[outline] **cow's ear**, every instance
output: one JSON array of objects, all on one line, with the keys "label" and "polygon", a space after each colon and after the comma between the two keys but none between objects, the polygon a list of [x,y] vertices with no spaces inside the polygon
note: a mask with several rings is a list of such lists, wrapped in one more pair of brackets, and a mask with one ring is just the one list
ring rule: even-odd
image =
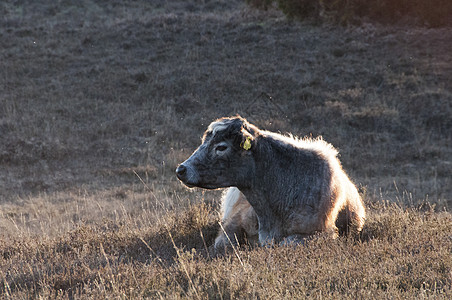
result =
[{"label": "cow's ear", "polygon": [[240,148],[247,151],[251,149],[253,147],[254,143],[254,138],[252,134],[247,130],[243,127],[240,133],[241,139],[240,144]]}]

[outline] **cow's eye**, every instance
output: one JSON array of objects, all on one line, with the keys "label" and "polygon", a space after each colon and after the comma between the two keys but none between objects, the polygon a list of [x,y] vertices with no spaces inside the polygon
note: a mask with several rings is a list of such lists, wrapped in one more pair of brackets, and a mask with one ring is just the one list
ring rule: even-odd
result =
[{"label": "cow's eye", "polygon": [[215,151],[218,152],[222,152],[226,150],[227,148],[227,146],[225,145],[218,145],[217,147],[216,145]]}]

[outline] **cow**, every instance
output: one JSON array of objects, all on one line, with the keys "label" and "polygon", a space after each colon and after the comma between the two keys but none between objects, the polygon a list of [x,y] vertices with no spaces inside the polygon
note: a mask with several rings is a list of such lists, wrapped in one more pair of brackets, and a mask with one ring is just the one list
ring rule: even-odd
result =
[{"label": "cow", "polygon": [[303,242],[306,238],[318,233],[325,232],[335,239],[340,232],[361,232],[365,221],[365,208],[356,188],[342,168],[336,149],[321,138],[297,138],[291,135],[284,135],[259,129],[240,116],[217,119],[209,125],[202,138],[202,143],[190,157],[176,168],[176,175],[187,187],[197,187],[207,189],[230,188],[223,200],[223,221],[225,230],[220,232],[215,245],[217,249],[227,243],[235,244],[239,240],[235,237],[247,233],[252,239],[255,235],[261,245],[281,244]]}]

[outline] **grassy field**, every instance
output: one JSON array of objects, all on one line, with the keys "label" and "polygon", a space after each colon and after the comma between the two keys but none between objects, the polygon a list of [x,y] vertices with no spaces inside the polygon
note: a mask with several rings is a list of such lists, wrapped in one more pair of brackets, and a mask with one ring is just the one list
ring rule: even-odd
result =
[{"label": "grassy field", "polygon": [[[238,0],[182,1],[5,0],[0,6],[0,298],[35,298],[80,299],[88,298],[281,299],[285,298],[418,299],[448,299],[452,298],[452,55],[452,28],[433,29],[365,24],[355,27],[315,26],[287,21],[280,12],[254,10]],[[244,246],[224,256],[215,257],[210,249],[219,228],[219,191],[188,190],[174,176],[175,167],[192,153],[207,125],[217,117],[239,114],[265,129],[302,135],[322,136],[338,148],[345,169],[360,189],[368,210],[368,219],[360,239],[342,238],[331,240],[321,236],[300,247],[249,248]]]}]

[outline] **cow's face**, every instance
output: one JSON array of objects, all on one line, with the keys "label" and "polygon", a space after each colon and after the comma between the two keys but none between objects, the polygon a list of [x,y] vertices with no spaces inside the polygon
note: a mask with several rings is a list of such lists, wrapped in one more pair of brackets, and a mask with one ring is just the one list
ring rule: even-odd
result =
[{"label": "cow's face", "polygon": [[186,161],[179,165],[176,171],[177,177],[186,185],[190,187],[198,187],[210,189],[220,188],[232,186],[246,186],[250,180],[250,177],[254,171],[254,161],[252,155],[252,150],[254,143],[254,136],[250,131],[254,133],[257,131],[249,128],[243,119],[237,117],[217,120],[209,126],[203,137],[202,143],[198,148]]}]

